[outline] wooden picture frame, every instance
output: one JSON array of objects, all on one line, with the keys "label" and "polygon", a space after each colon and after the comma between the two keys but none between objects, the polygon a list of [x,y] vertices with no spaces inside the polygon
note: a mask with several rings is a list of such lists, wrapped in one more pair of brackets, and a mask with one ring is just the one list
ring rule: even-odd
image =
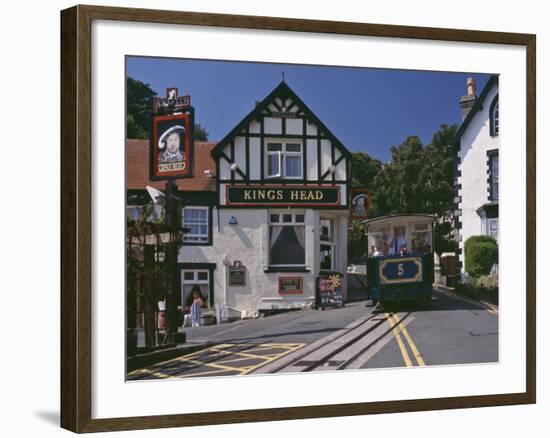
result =
[{"label": "wooden picture frame", "polygon": [[[535,73],[536,35],[524,34],[420,27],[218,14],[88,6],[76,6],[61,12],[61,291],[61,426],[75,432],[89,432],[280,420],[432,410],[535,403],[536,399],[536,244],[535,235],[536,217],[535,96],[536,86]],[[92,185],[92,93],[91,86],[92,56],[92,24],[93,20],[221,27],[316,33],[328,35],[345,35],[493,44],[523,46],[526,50],[526,159],[527,163],[526,224],[526,370],[525,392],[421,399],[211,412],[199,415],[185,414],[107,418],[92,418]]]}]

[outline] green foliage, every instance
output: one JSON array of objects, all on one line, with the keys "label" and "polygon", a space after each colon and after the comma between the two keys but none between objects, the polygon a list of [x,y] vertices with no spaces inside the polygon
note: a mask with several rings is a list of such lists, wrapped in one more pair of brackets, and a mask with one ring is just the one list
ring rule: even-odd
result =
[{"label": "green foliage", "polygon": [[499,293],[498,274],[492,275],[482,276],[478,278],[472,277],[468,278],[467,282],[463,283],[458,283],[456,287],[456,292],[462,295],[478,300],[484,301],[498,305],[499,297]]},{"label": "green foliage", "polygon": [[195,141],[208,141],[208,138],[209,134],[204,127],[200,124],[195,124],[194,127],[194,135]]},{"label": "green foliage", "polygon": [[352,230],[348,232],[348,257],[350,262],[354,262],[365,253],[366,249],[364,230],[364,228],[360,221],[352,221]]},{"label": "green foliage", "polygon": [[149,85],[127,76],[127,116],[126,120],[127,128],[127,138],[136,139],[147,139],[149,133],[152,108],[152,99],[156,94]]},{"label": "green foliage", "polygon": [[361,188],[370,186],[374,178],[378,173],[382,166],[382,162],[369,156],[366,152],[354,152],[352,155],[352,187],[356,187]]},{"label": "green foliage", "polygon": [[402,145],[391,147],[392,160],[383,166],[372,182],[372,201],[377,207],[379,216],[394,213],[403,213],[424,212],[422,175],[424,166],[423,147],[422,143],[417,136],[409,136]]},{"label": "green foliage", "polygon": [[[149,133],[151,124],[152,110],[152,98],[158,94],[147,84],[127,76],[127,100],[126,137],[129,139],[145,139],[149,138]],[[209,132],[200,124],[194,124],[195,141],[208,141]]]},{"label": "green foliage", "polygon": [[447,252],[451,252],[458,253],[459,249],[458,242],[454,238],[453,231],[454,233],[454,228],[452,220],[451,214],[444,216],[444,220],[435,224],[434,237],[435,241],[434,246],[436,250],[439,254]]},{"label": "green foliage", "polygon": [[391,146],[392,160],[383,165],[369,185],[372,189],[372,200],[377,209],[377,215],[385,215],[395,213],[428,213],[442,216],[452,209],[454,195],[453,186],[453,173],[454,159],[450,142],[456,131],[456,126],[441,125],[440,129],[433,135],[432,142],[425,147],[417,136],[410,136],[401,145]]},{"label": "green foliage", "polygon": [[483,289],[490,290],[497,290],[499,286],[499,279],[498,275],[494,274],[496,275],[483,275],[477,279],[476,286]]},{"label": "green foliage", "polygon": [[481,235],[483,236],[472,236],[466,240],[464,247],[465,259],[465,270],[473,277],[479,277],[482,275],[488,275],[494,263],[498,263],[498,245],[493,237]]}]

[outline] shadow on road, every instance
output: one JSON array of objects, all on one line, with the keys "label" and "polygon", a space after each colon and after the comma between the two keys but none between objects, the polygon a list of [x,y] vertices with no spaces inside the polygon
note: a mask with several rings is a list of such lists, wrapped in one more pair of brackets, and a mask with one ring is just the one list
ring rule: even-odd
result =
[{"label": "shadow on road", "polygon": [[434,291],[433,295],[434,299],[430,302],[426,303],[415,301],[405,301],[398,303],[385,303],[381,311],[388,312],[423,311],[450,311],[467,310],[475,312],[482,312],[486,311],[482,304],[478,306]]}]

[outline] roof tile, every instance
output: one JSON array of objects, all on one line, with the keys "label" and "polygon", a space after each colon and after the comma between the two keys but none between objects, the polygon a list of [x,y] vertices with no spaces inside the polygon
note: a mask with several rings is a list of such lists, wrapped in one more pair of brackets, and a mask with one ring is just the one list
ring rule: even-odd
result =
[{"label": "roof tile", "polygon": [[[126,165],[126,189],[139,189],[144,190],[147,185],[163,190],[165,186],[165,181],[150,181],[149,176],[150,167],[149,160],[149,140],[128,139],[126,151],[127,156]],[[216,167],[215,162],[210,153],[216,144],[211,142],[195,142],[194,157],[194,177],[181,179],[177,180],[177,185],[180,190],[199,191],[216,191],[215,176]],[[212,173],[212,177],[203,172],[209,169]]]}]

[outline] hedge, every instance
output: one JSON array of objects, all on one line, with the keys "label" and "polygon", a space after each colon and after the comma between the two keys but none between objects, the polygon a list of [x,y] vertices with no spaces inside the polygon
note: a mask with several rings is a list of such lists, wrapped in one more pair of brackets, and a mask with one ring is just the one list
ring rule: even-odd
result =
[{"label": "hedge", "polygon": [[478,236],[472,236],[466,240],[464,247],[465,259],[465,269],[471,276],[476,277],[489,274],[493,264],[498,263],[498,245],[495,239],[489,236],[482,235]]}]

